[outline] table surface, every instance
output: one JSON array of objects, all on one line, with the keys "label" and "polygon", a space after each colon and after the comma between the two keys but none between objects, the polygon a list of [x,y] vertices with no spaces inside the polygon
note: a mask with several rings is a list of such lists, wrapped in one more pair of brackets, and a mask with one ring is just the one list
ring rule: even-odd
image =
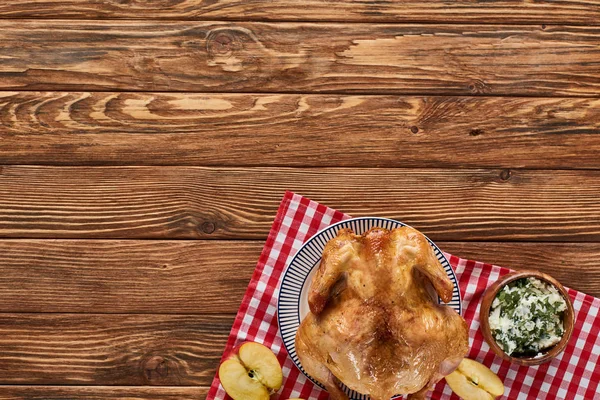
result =
[{"label": "table surface", "polygon": [[581,1],[311,0],[160,0],[3,0],[0,11],[0,399],[197,399],[206,396],[233,320],[284,190],[292,190],[354,216],[386,216],[414,225],[452,254],[519,269],[535,268],[549,273],[568,286],[600,297],[600,0]]}]

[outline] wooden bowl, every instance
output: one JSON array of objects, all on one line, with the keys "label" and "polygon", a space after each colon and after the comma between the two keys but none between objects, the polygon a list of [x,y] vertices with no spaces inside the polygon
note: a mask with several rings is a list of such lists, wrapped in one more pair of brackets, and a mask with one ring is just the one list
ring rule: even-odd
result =
[{"label": "wooden bowl", "polygon": [[[495,354],[512,363],[528,366],[542,364],[548,362],[563,351],[571,338],[574,324],[574,312],[571,300],[566,290],[557,280],[546,274],[533,270],[524,270],[510,273],[502,277],[488,288],[485,292],[480,310],[480,328],[487,343]],[[567,308],[564,313],[563,323],[564,325],[564,333],[561,341],[552,347],[543,351],[541,357],[514,357],[505,353],[495,340],[489,325],[489,316],[491,305],[497,294],[505,285],[518,279],[531,277],[536,278],[555,286],[566,300]]]}]

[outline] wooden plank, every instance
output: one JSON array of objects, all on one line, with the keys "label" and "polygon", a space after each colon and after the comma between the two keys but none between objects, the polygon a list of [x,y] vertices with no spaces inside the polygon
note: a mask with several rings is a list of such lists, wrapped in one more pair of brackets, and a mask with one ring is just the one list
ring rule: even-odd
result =
[{"label": "wooden plank", "polygon": [[600,89],[600,28],[552,26],[402,25],[284,23],[163,22],[109,21],[6,21],[0,21],[0,89],[55,90],[104,90],[288,92],[293,91],[320,92],[519,95],[580,96],[598,96]]},{"label": "wooden plank", "polygon": [[83,314],[0,314],[0,361],[3,366],[3,372],[0,376],[0,384],[35,385],[100,385],[123,386],[151,385],[166,386],[210,386],[233,321],[233,316],[217,316],[179,315]]},{"label": "wooden plank", "polygon": [[600,243],[518,243],[496,242],[439,242],[438,244],[443,250],[460,257],[470,259],[519,270],[530,269],[538,270],[549,274],[565,285],[596,297],[600,297],[600,266],[597,261],[600,257]]},{"label": "wooden plank", "polygon": [[197,400],[208,394],[208,387],[137,387],[87,386],[0,386],[0,400],[47,400],[50,398],[53,400],[103,400],[107,399],[116,400]]},{"label": "wooden plank", "polygon": [[435,240],[600,241],[600,171],[490,170],[405,169],[287,168],[124,167],[58,167],[0,166],[0,237],[59,238],[197,238],[264,239],[271,225],[280,201],[286,190],[291,190],[351,215],[387,216],[415,226]]},{"label": "wooden plank", "polygon": [[262,249],[262,242],[224,241],[126,241],[47,240],[0,240],[0,312],[30,312],[163,313],[212,314],[217,313],[236,313]]},{"label": "wooden plank", "polygon": [[94,0],[4,0],[0,5],[0,18],[80,18],[84,19],[107,18],[149,19],[153,18],[186,19],[265,20],[279,20],[294,21],[303,20],[353,22],[420,22],[521,23],[562,23],[597,24],[600,19],[600,3],[596,0],[580,2],[574,0],[534,2],[501,0],[487,1],[458,1],[450,2],[439,0],[425,1],[419,0],[389,1],[364,0],[359,2],[351,0],[307,0],[300,2],[293,0],[270,1],[264,0],[220,0],[207,2],[203,0],[186,0],[171,2],[108,1]]},{"label": "wooden plank", "polygon": [[265,166],[458,167],[600,168],[600,99],[547,98],[369,96],[254,94],[72,92],[0,92],[0,162],[7,164],[86,165],[166,165]]},{"label": "wooden plank", "polygon": [[[132,313],[201,314],[221,313],[230,314],[236,313],[263,245],[262,241],[213,241],[207,242],[167,241],[27,240],[0,240],[0,312]],[[442,249],[458,256],[517,269],[538,269],[554,276],[566,285],[596,296],[600,296],[600,243],[547,243],[437,242]]]},{"label": "wooden plank", "polygon": [[[98,314],[4,314],[0,315],[0,360],[5,370],[0,376],[0,384],[28,384],[51,385],[69,384],[86,385],[206,385],[210,384],[232,322],[232,316]],[[455,254],[523,268],[537,267],[541,270],[552,274],[567,285],[598,296],[599,278],[597,260],[600,247],[598,243],[440,243],[442,248]]]}]

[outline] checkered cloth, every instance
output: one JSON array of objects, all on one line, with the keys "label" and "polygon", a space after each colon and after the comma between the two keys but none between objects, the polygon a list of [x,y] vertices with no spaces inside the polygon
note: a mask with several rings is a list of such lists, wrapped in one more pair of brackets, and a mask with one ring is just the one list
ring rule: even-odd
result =
[{"label": "checkered cloth", "polygon": [[[459,258],[446,253],[458,279],[463,298],[464,317],[469,325],[470,357],[490,367],[504,382],[506,389],[504,399],[599,399],[600,367],[598,363],[600,352],[600,318],[598,314],[600,299],[568,288],[576,314],[574,332],[566,350],[551,362],[539,366],[529,367],[513,365],[497,357],[490,350],[479,330],[478,309],[485,289],[502,275],[509,273],[509,269]],[[328,394],[305,378],[288,356],[279,334],[276,316],[278,289],[285,267],[304,242],[322,228],[350,217],[340,212],[329,208],[289,191],[283,199],[234,323],[223,355],[228,354],[233,347],[246,340],[263,343],[274,351],[283,367],[284,385],[272,399],[302,398],[309,400],[324,400],[328,398]],[[442,379],[431,393],[431,399],[458,399]],[[216,376],[206,399],[229,399]]]}]

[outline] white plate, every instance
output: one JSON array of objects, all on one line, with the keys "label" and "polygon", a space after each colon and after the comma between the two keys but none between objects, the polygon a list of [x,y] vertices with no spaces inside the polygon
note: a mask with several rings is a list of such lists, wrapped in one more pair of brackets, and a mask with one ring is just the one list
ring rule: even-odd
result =
[{"label": "white plate", "polygon": [[[393,229],[407,225],[395,220],[375,217],[362,217],[345,220],[327,227],[316,234],[305,243],[294,256],[286,270],[280,287],[278,301],[278,320],[280,333],[286,348],[291,358],[298,368],[313,382],[321,387],[324,387],[304,371],[295,350],[295,338],[296,332],[302,320],[309,311],[307,299],[310,283],[315,272],[320,263],[323,250],[327,242],[335,237],[340,229],[349,228],[359,235],[374,227],[380,227],[388,229]],[[460,314],[462,313],[461,296],[456,277],[448,261],[440,250],[432,241],[427,238],[440,262],[454,285],[452,300],[447,304]],[[369,400],[368,396],[357,393],[343,386],[344,390],[352,400]],[[441,299],[437,300],[442,303]]]}]

